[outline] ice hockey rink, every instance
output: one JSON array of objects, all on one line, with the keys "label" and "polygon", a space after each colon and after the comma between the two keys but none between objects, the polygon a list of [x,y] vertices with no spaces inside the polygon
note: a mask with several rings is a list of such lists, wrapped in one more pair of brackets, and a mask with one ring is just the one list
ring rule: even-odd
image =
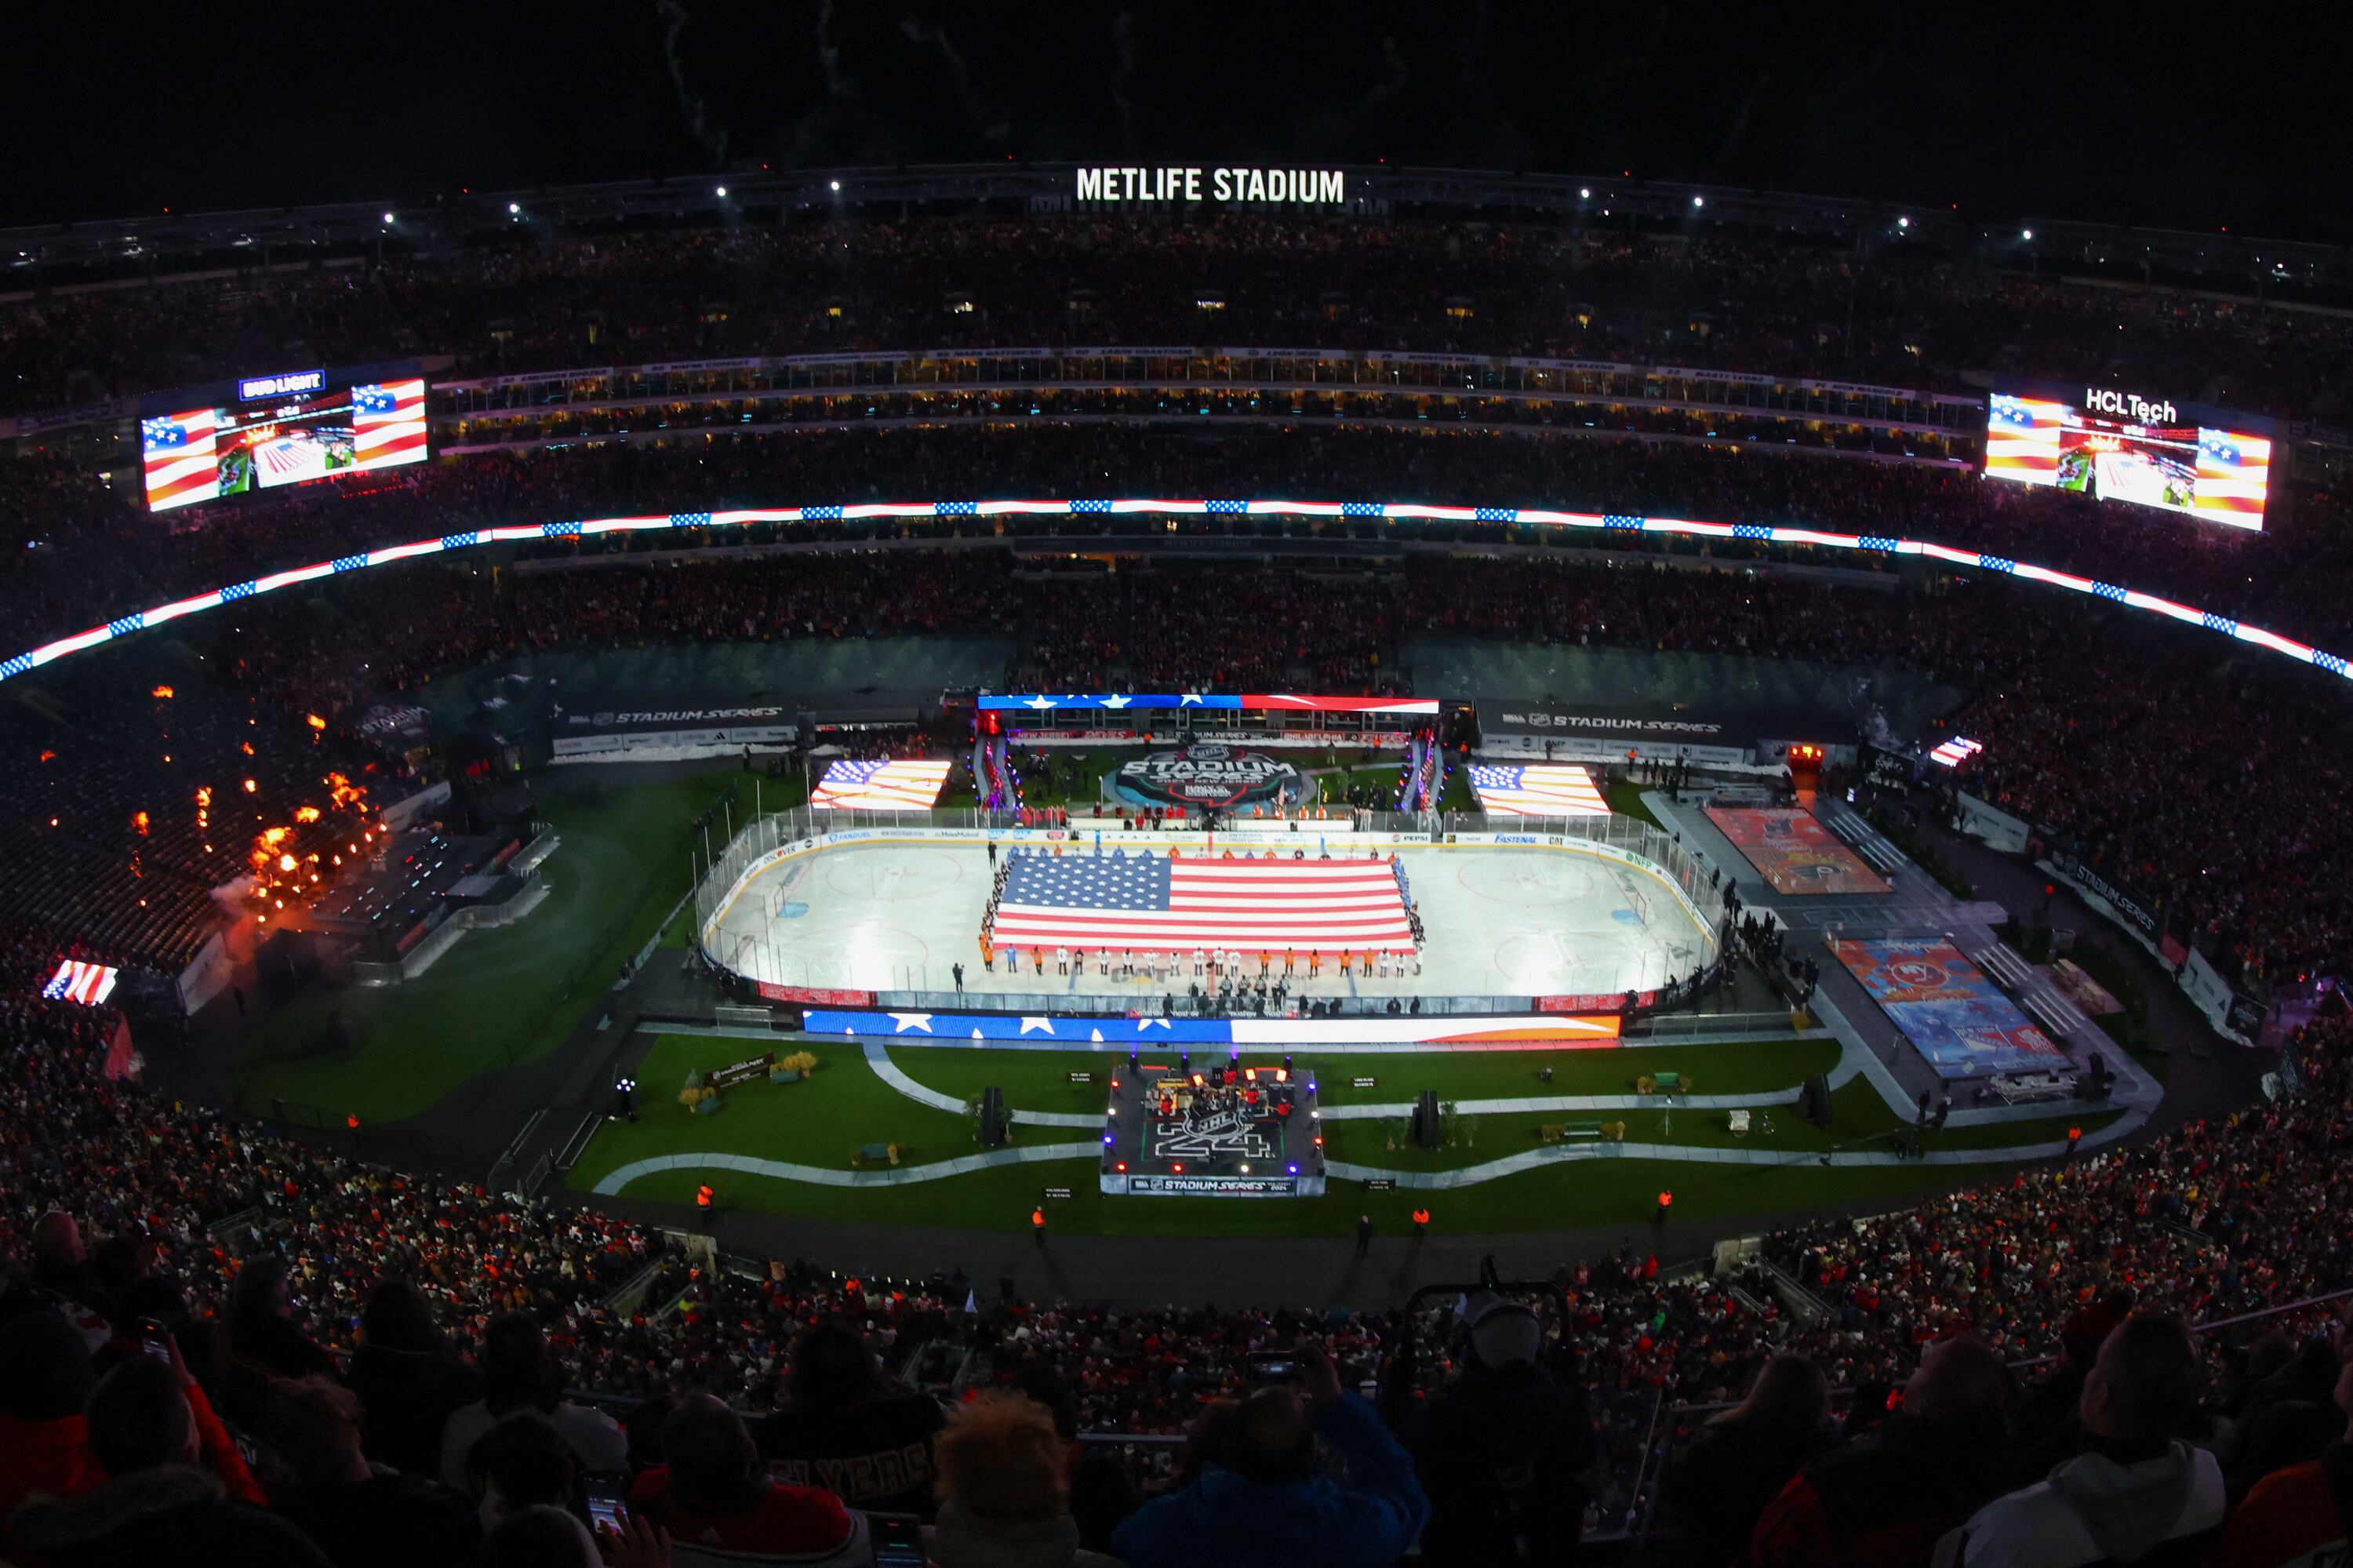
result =
[{"label": "ice hockey rink", "polygon": [[[1329,960],[1312,980],[1303,957],[1291,978],[1292,993],[1303,996],[1612,995],[1651,989],[1704,965],[1714,939],[1663,879],[1587,849],[1433,844],[1398,851],[1424,929],[1419,963],[1399,957],[1388,974],[1340,976]],[[946,993],[955,988],[953,965],[964,965],[964,990],[976,1000],[1059,992],[1101,1000],[1132,994],[1138,1007],[1192,984],[1191,954],[1181,954],[1175,972],[1125,979],[1101,971],[1104,954],[1089,953],[1085,977],[1060,974],[1050,953],[1040,974],[1026,954],[1018,974],[1000,953],[994,972],[983,969],[977,937],[993,875],[985,844],[965,842],[834,843],[791,853],[755,873],[712,919],[708,938],[712,957],[744,977],[788,986]]]}]

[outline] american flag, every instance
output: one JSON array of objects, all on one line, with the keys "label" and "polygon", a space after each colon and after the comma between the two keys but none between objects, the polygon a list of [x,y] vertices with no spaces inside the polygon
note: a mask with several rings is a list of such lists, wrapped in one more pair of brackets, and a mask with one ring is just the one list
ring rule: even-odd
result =
[{"label": "american flag", "polygon": [[219,418],[216,409],[201,409],[142,419],[144,491],[152,511],[164,510],[214,498],[219,493],[216,437]]},{"label": "american flag", "polygon": [[353,387],[351,393],[354,468],[362,471],[426,461],[427,454],[427,433],[425,405],[426,385],[422,378]]},{"label": "american flag", "polygon": [[809,801],[813,808],[824,810],[920,810],[930,809],[944,787],[950,763],[945,759],[841,760],[830,764]]},{"label": "american flag", "polygon": [[1013,859],[994,927],[994,942],[1002,948],[1164,950],[1216,949],[1295,953],[1414,949],[1413,935],[1396,874],[1385,859],[1219,859],[1204,856],[1071,853],[1058,856],[1023,853]]},{"label": "american flag", "polygon": [[44,998],[71,1001],[92,1006],[104,1002],[114,989],[118,971],[113,968],[94,963],[68,959],[61,960],[54,976],[44,987],[41,993]]},{"label": "american flag", "polygon": [[1609,814],[1609,808],[1585,768],[1567,765],[1531,766],[1473,764],[1469,768],[1470,780],[1483,810],[1493,814],[1545,817]]}]

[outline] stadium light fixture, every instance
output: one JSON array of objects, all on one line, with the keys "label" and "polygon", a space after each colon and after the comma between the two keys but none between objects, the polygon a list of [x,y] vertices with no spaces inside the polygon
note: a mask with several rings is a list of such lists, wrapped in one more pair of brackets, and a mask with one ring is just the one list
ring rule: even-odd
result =
[{"label": "stadium light fixture", "polygon": [[829,190],[835,193],[839,193],[841,188],[841,183],[837,179],[829,182]]},{"label": "stadium light fixture", "polygon": [[1704,204],[1704,196],[1695,194],[1692,199],[1692,204],[1694,208],[1702,207]]},{"label": "stadium light fixture", "polygon": [[511,216],[519,216],[520,212],[519,203],[510,202],[507,209]]},{"label": "stadium light fixture", "polygon": [[715,195],[722,199],[727,198],[728,194],[727,187],[722,185],[715,187]]},{"label": "stadium light fixture", "polygon": [[1899,217],[1896,221],[1898,228],[1908,228],[1909,225],[1909,221],[1908,217]]},{"label": "stadium light fixture", "polygon": [[1580,187],[1579,196],[1581,199],[1589,199],[1591,195],[1589,187]]},{"label": "stadium light fixture", "polygon": [[2030,241],[2034,238],[2032,228],[2027,228],[2022,231],[2021,237],[2023,240]]},{"label": "stadium light fixture", "polygon": [[392,226],[396,220],[394,212],[386,211],[382,216],[382,221],[385,226]]}]

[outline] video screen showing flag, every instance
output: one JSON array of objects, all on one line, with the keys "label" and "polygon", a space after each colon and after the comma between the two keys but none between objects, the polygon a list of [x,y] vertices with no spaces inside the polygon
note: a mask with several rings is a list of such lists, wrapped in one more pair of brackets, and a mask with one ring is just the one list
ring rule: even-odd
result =
[{"label": "video screen showing flag", "polygon": [[44,998],[93,1006],[103,1004],[117,984],[118,970],[114,968],[86,961],[66,959],[60,960],[58,969],[40,992]]},{"label": "video screen showing flag", "polygon": [[2273,442],[2265,437],[2186,420],[2171,402],[2148,403],[2111,394],[2117,412],[2088,412],[2068,402],[1998,392],[1989,399],[1986,471],[1990,478],[2057,489],[2167,511],[2249,531],[2262,530],[2266,504]]},{"label": "video screen showing flag", "polygon": [[233,495],[422,461],[428,456],[425,381],[421,378],[281,392],[271,387],[323,379],[318,372],[243,382],[248,397],[229,405],[142,418],[141,431],[145,493],[151,511],[162,512]]},{"label": "video screen showing flag", "polygon": [[831,763],[811,797],[810,805],[818,810],[922,810],[930,809],[943,789],[951,763],[945,759],[844,760]]},{"label": "video screen showing flag", "polygon": [[1472,764],[1468,770],[1471,784],[1483,810],[1491,814],[1535,817],[1608,816],[1609,808],[1587,768],[1571,765],[1506,765]]},{"label": "video screen showing flag", "polygon": [[1274,953],[1413,951],[1414,934],[1396,871],[1387,859],[1254,859],[1123,853],[1048,854],[1025,850],[1014,853],[992,930],[998,948],[1160,951],[1232,950]]}]

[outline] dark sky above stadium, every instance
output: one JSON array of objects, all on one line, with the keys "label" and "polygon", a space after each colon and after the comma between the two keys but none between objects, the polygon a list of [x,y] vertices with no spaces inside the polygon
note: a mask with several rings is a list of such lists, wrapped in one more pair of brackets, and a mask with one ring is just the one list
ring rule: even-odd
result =
[{"label": "dark sky above stadium", "polygon": [[853,0],[511,0],[375,5],[198,4],[153,9],[30,0],[12,15],[0,109],[10,167],[0,185],[0,223],[343,199],[420,202],[442,192],[776,167],[988,159],[1276,164],[1376,161],[1617,174],[1958,206],[1993,220],[2069,217],[2341,239],[2353,237],[2353,117],[2345,113],[2349,6],[1811,6],[1542,4],[862,4]]}]

